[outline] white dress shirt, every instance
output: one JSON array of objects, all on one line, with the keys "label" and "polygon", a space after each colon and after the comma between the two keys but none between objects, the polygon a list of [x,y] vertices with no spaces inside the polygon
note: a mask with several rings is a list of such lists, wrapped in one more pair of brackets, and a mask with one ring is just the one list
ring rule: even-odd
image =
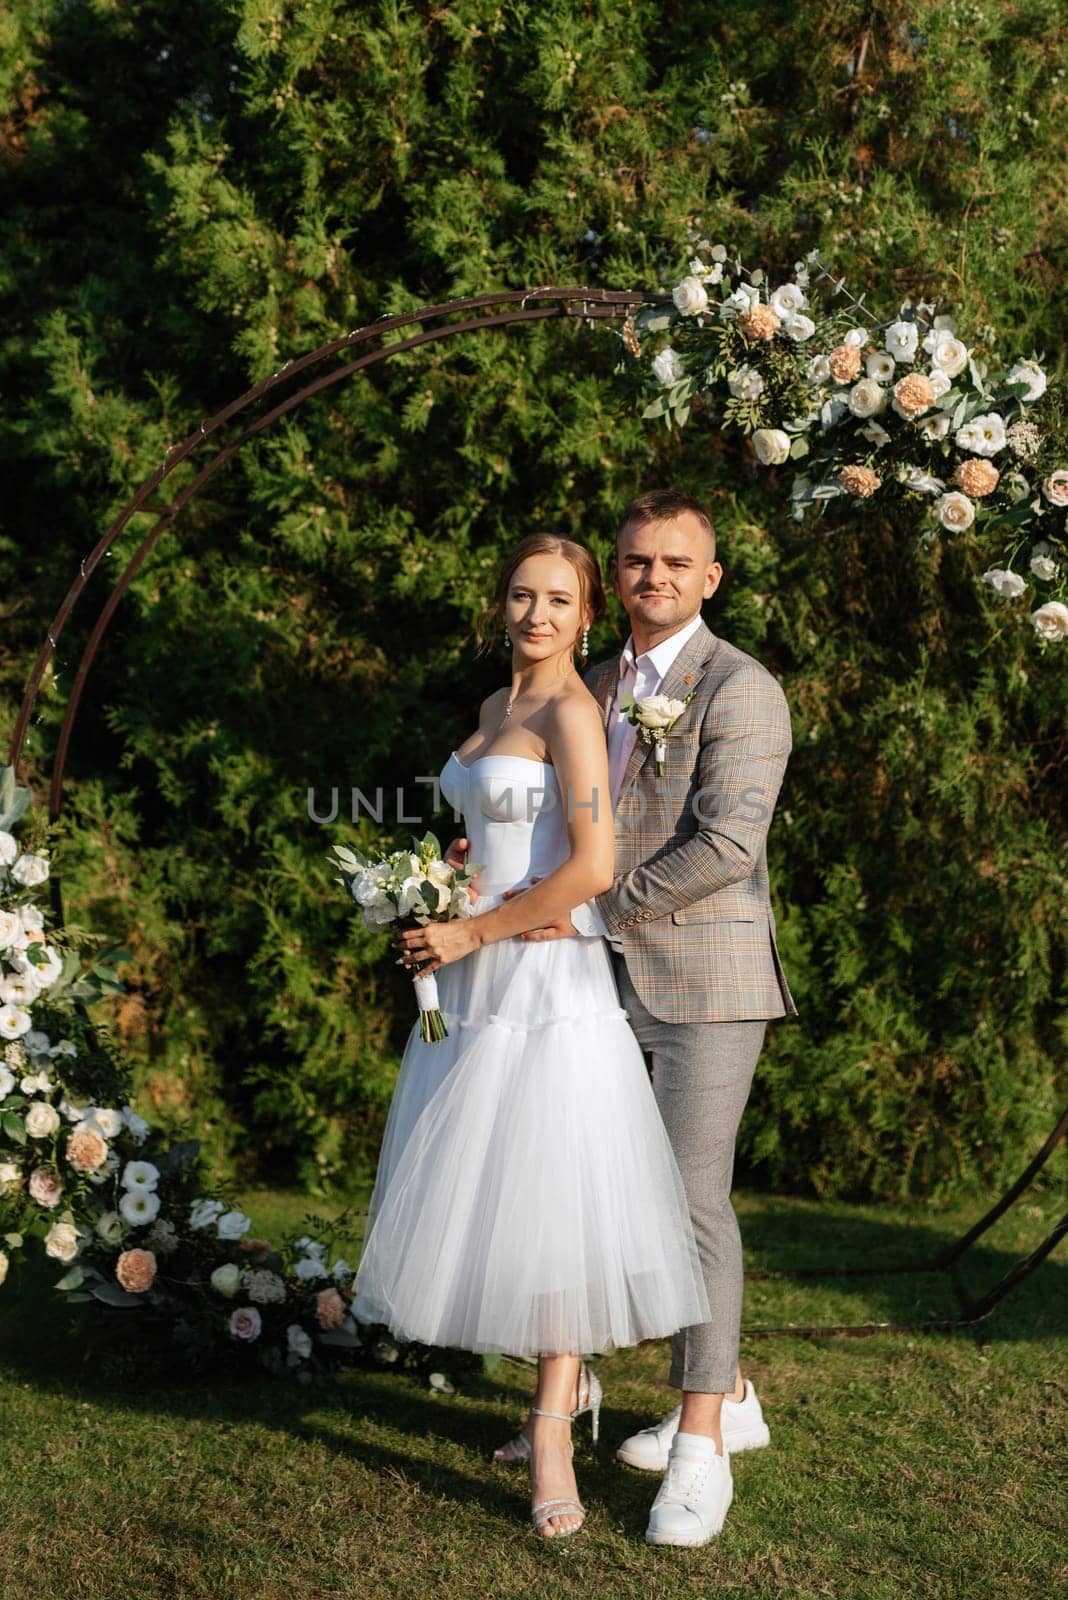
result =
[{"label": "white dress shirt", "polygon": [[[628,638],[619,659],[619,678],[609,714],[607,729],[610,787],[614,806],[638,731],[621,708],[620,702],[629,691],[637,701],[656,694],[665,676],[687,641],[701,627],[702,619],[699,612],[691,621],[647,651],[635,658],[632,634]],[[573,908],[569,914],[577,932],[586,937],[605,936],[612,948],[623,954],[622,943],[617,936],[609,935],[595,898]]]}]

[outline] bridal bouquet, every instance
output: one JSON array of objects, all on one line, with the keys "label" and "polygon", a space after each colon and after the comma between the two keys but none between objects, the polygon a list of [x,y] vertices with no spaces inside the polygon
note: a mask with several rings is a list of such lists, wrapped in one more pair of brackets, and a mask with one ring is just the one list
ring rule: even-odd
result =
[{"label": "bridal bouquet", "polygon": [[[361,908],[364,925],[373,930],[394,923],[408,928],[472,915],[468,884],[481,867],[481,862],[454,869],[441,859],[441,844],[431,832],[414,841],[416,851],[396,850],[371,861],[357,851],[336,845],[331,848],[332,864],[339,868],[338,878]],[[420,1036],[424,1042],[440,1042],[448,1033],[439,1005],[436,977],[416,974],[414,984],[420,1015]]]},{"label": "bridal bouquet", "polygon": [[[924,542],[968,531],[1005,551],[981,580],[1010,600],[1034,585],[1040,602],[1030,615],[1037,636],[1050,641],[1068,637],[1068,419],[1063,401],[1035,356],[996,373],[959,337],[954,319],[924,302],[902,304],[896,317],[882,323],[833,278],[815,250],[795,264],[792,278],[773,287],[762,270],[747,270],[722,247],[700,238],[687,276],[673,288],[672,307],[647,307],[624,329],[623,346],[633,358],[643,356],[641,334],[669,336],[642,371],[647,386],[658,390],[642,415],[683,426],[695,405],[715,410],[725,427],[745,432],[761,465],[798,464],[790,496],[796,520],[836,499],[856,509],[902,506],[913,511]],[[820,284],[830,285],[826,302],[815,294]]]}]

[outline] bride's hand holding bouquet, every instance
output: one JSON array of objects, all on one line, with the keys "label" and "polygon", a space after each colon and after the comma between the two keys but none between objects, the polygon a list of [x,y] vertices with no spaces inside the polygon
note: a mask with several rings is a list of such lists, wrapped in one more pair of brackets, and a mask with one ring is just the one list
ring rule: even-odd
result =
[{"label": "bride's hand holding bouquet", "polygon": [[[415,968],[414,986],[420,1010],[420,1035],[425,1042],[436,1042],[448,1036],[432,973],[448,961],[459,959],[477,946],[478,939],[470,925],[472,898],[470,882],[482,864],[455,865],[442,859],[439,841],[429,832],[420,840],[414,840],[416,851],[397,850],[372,860],[353,850],[336,844],[331,851],[331,863],[339,869],[338,878],[361,908],[364,924],[373,930],[394,923],[401,931],[394,943],[406,968]],[[434,958],[429,961],[414,959],[413,939]]]}]

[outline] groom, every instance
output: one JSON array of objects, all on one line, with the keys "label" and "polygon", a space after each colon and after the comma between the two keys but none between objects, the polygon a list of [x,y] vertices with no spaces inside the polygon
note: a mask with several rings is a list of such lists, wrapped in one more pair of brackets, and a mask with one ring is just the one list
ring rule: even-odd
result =
[{"label": "groom", "polygon": [[[623,1443],[618,1457],[634,1466],[664,1472],[645,1537],[654,1544],[700,1546],[720,1531],[733,1493],[728,1453],[765,1444],[770,1439],[753,1386],[737,1370],[742,1294],[741,1242],[730,1198],[735,1139],[769,1018],[798,1014],[778,957],[764,843],[792,744],[788,704],[778,683],[755,659],[712,633],[700,618],[701,602],[714,594],[722,577],[711,520],[700,502],[669,489],[642,494],[624,511],[610,577],[632,624],[622,655],[590,668],[584,680],[604,710],[615,821],[616,875],[612,888],[557,923],[522,935],[528,940],[603,934],[609,943],[621,1000],[651,1069],[654,1089],[686,1190],[713,1317],[674,1336],[668,1384],[682,1391],[681,1408]],[[619,707],[627,695],[692,699],[667,736],[663,776],[657,777],[654,746],[641,740]]]}]

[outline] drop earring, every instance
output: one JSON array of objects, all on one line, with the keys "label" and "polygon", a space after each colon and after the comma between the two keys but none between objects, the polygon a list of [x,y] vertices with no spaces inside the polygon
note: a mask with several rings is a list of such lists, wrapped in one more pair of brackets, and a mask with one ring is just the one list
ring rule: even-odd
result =
[{"label": "drop earring", "polygon": [[587,625],[583,630],[580,651],[583,661],[587,659],[589,653],[588,642],[589,629]]},{"label": "drop earring", "polygon": [[504,631],[503,641],[505,648],[511,648],[512,641],[506,624]]}]

